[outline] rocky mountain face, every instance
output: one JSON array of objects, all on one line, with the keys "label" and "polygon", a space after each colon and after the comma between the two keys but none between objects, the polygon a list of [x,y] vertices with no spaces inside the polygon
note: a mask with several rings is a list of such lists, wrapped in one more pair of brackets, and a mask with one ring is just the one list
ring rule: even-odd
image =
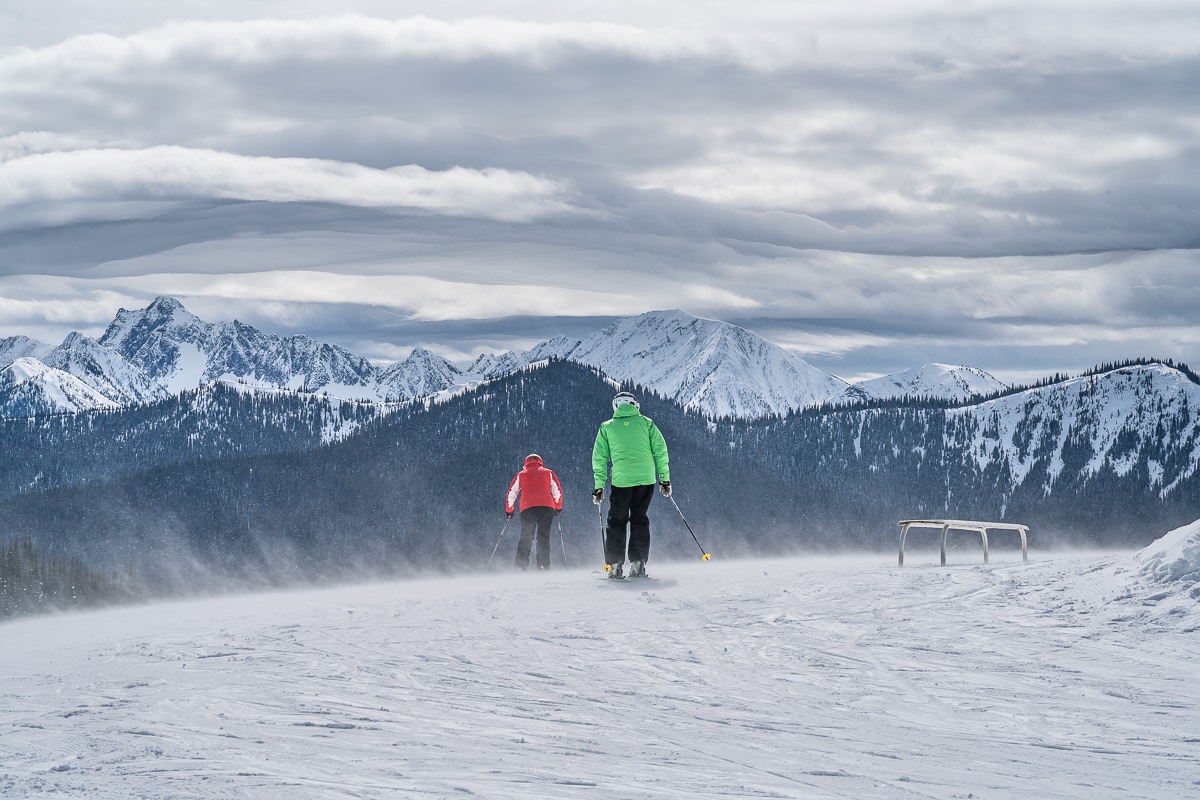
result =
[{"label": "rocky mountain face", "polygon": [[[464,381],[461,372],[447,361],[425,350],[417,350],[403,361],[381,368],[345,349],[304,336],[276,337],[238,321],[211,323],[198,319],[173,298],[161,297],[142,310],[121,310],[98,341],[74,332],[54,349],[23,337],[6,338],[0,351],[0,376],[7,374],[0,392],[0,406],[5,416],[17,417],[48,413],[67,413],[151,403],[217,382],[235,383],[251,389],[288,390],[345,400],[389,403],[408,401],[452,388]],[[19,357],[38,360],[51,371],[30,368],[12,369]]]},{"label": "rocky mountain face", "polygon": [[144,310],[121,311],[98,341],[140,368],[170,394],[218,380],[236,381],[255,386],[330,393],[345,399],[381,399],[376,389],[375,370],[368,361],[334,345],[324,344],[305,336],[280,337],[267,334],[240,322],[207,323],[194,316],[173,298],[160,297]]}]

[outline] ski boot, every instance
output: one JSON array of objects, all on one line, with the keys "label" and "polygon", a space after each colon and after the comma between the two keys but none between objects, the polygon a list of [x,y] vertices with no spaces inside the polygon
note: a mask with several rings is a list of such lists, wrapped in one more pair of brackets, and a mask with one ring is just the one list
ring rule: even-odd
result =
[{"label": "ski boot", "polygon": [[623,565],[619,563],[608,565],[609,569],[608,579],[613,580],[619,580],[623,579]]},{"label": "ski boot", "polygon": [[642,578],[647,577],[646,569],[644,561],[630,561],[629,578]]}]

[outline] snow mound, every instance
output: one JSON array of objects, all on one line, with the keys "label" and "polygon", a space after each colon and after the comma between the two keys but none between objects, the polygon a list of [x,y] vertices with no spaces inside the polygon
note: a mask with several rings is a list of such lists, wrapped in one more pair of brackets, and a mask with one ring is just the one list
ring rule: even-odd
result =
[{"label": "snow mound", "polygon": [[[1140,565],[1141,574],[1155,583],[1164,584],[1184,584],[1184,588],[1200,584],[1200,519],[1190,524],[1171,531],[1136,554],[1135,559]],[[1191,593],[1200,600],[1200,586]]]},{"label": "snow mound", "polygon": [[1150,629],[1157,629],[1163,632],[1178,630],[1188,633],[1200,632],[1200,519],[1190,524],[1171,531],[1136,553],[1111,563],[1109,568],[1114,578],[1125,581],[1126,590],[1115,597],[1107,609],[1114,617],[1114,622],[1136,620]]}]

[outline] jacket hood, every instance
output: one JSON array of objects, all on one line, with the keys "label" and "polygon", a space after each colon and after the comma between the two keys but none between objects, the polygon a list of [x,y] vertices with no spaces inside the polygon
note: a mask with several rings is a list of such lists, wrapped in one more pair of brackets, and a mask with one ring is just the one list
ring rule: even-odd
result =
[{"label": "jacket hood", "polygon": [[641,416],[640,411],[638,407],[632,404],[623,404],[616,408],[613,413],[613,418],[620,418],[634,416]]}]

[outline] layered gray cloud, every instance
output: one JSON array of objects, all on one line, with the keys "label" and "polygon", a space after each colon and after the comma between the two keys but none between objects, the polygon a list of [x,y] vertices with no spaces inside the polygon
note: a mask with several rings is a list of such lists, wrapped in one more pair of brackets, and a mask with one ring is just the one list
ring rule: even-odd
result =
[{"label": "layered gray cloud", "polygon": [[399,19],[386,3],[290,3],[286,20],[272,3],[190,3],[191,20],[117,1],[102,20],[88,21],[85,4],[48,3],[41,12],[0,11],[0,318],[0,336],[22,333],[54,342],[72,328],[93,332],[117,311],[171,293],[204,317],[238,317],[278,332],[306,332],[387,361],[420,344],[456,359],[601,327],[610,318],[670,307],[745,325],[844,377],[864,377],[935,360],[968,363],[1013,379],[1142,354],[1197,361],[1196,247],[1200,244],[1200,29],[1191,3],[1055,3],[775,4],[657,3],[637,15],[603,4],[517,3],[503,19],[482,3],[451,2],[417,8]]}]

